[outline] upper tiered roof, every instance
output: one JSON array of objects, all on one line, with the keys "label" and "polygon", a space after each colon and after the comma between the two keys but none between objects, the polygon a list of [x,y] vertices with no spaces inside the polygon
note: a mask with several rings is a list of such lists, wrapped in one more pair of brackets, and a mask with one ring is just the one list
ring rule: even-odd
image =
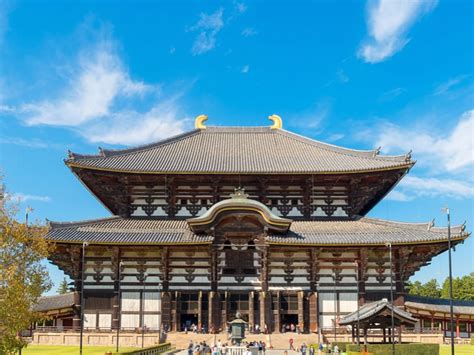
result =
[{"label": "upper tiered roof", "polygon": [[196,129],[162,141],[130,149],[116,150],[100,149],[99,155],[84,155],[71,153],[65,163],[71,167],[96,170],[133,173],[178,174],[329,174],[366,172],[410,168],[414,163],[409,154],[398,156],[379,156],[379,150],[362,151],[344,148],[324,143],[275,127],[207,127],[200,124]]}]

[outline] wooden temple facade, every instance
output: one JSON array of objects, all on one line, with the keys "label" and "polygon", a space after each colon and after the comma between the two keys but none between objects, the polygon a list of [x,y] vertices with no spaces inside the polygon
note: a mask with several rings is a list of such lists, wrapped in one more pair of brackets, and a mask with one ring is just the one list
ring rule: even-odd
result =
[{"label": "wooden temple facade", "polygon": [[[404,304],[404,284],[411,275],[437,255],[447,250],[447,230],[428,223],[414,224],[372,219],[365,216],[408,172],[414,163],[409,154],[401,156],[381,156],[378,151],[356,151],[319,142],[283,130],[279,116],[270,116],[274,124],[270,127],[208,127],[204,125],[205,116],[198,116],[194,130],[160,142],[135,148],[115,151],[101,149],[99,155],[82,155],[70,153],[65,163],[90,192],[114,215],[104,219],[65,223],[51,222],[47,238],[55,242],[57,247],[50,259],[74,280],[76,291],[84,289],[85,327],[93,329],[138,329],[178,331],[193,324],[209,331],[223,331],[238,311],[252,327],[278,332],[287,323],[307,332],[333,327],[341,317],[354,311],[357,305],[389,297],[390,285],[389,242],[392,246],[395,304]],[[452,228],[453,246],[468,237],[462,225]],[[73,327],[80,327],[80,291],[76,293]],[[84,249],[85,265],[81,262]]]}]

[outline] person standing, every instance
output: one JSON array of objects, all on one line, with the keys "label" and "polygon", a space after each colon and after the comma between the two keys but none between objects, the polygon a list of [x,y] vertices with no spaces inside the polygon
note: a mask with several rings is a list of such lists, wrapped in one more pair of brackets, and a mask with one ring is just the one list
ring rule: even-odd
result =
[{"label": "person standing", "polygon": [[301,355],[306,355],[307,349],[307,347],[305,343],[303,342],[300,349],[301,353]]},{"label": "person standing", "polygon": [[292,336],[291,336],[289,340],[289,350],[293,350],[296,351],[295,347],[294,346],[294,340]]}]

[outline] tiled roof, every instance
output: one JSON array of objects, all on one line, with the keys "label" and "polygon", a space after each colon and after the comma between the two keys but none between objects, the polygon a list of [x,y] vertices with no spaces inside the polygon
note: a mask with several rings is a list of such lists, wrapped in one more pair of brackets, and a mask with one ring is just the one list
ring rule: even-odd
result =
[{"label": "tiled roof", "polygon": [[[447,241],[447,228],[434,227],[429,223],[406,223],[363,217],[355,220],[323,221],[294,221],[291,226],[290,233],[283,235],[272,235],[268,237],[269,242],[273,243],[312,244],[340,244],[344,245],[355,244],[380,244],[391,243],[395,244],[432,242],[437,241]],[[469,235],[464,232],[464,225],[451,227],[452,239]]]},{"label": "tiled roof", "polygon": [[80,242],[126,244],[191,244],[208,243],[212,241],[212,236],[195,235],[189,228],[185,220],[136,219],[129,219],[118,217],[113,217],[104,219],[71,223],[58,223],[50,222],[51,229],[47,236],[47,239],[65,242]]},{"label": "tiled roof", "polygon": [[[372,244],[383,245],[388,242],[395,244],[403,244],[443,241],[447,241],[447,229],[431,227],[429,223],[419,224],[392,222],[362,217],[356,220],[322,221],[293,221],[289,232],[281,235],[271,235],[266,238],[271,244],[288,244],[303,245],[307,244],[322,245],[374,245]],[[71,223],[50,223],[51,228],[46,238],[57,242],[76,243],[86,242],[102,244],[204,244],[212,242],[212,236],[206,235],[197,235],[192,232],[184,219],[175,220],[163,219],[144,219],[114,217],[105,219]],[[457,240],[466,238],[469,234],[464,232],[464,226],[452,227],[452,238]]]},{"label": "tiled roof", "polygon": [[[405,296],[405,307],[416,310],[422,310],[431,312],[450,313],[449,299],[440,299],[424,297],[409,295]],[[454,314],[463,315],[474,315],[474,301],[464,300],[453,300],[453,310]]]},{"label": "tiled roof", "polygon": [[69,166],[83,168],[124,172],[163,173],[207,173],[238,174],[301,173],[329,173],[371,171],[402,168],[407,168],[414,164],[409,154],[401,156],[383,156],[378,154],[378,150],[366,151],[347,149],[324,143],[280,129],[271,129],[267,127],[209,127],[205,129],[197,129],[153,144],[125,150],[100,150],[100,155],[83,155],[71,153],[66,161]]},{"label": "tiled roof", "polygon": [[33,310],[39,312],[46,312],[46,311],[62,309],[72,307],[74,304],[74,292],[64,294],[49,296],[39,297],[37,304],[33,306]]},{"label": "tiled roof", "polygon": [[351,313],[345,316],[340,320],[339,325],[348,325],[357,322],[357,317],[362,322],[370,319],[373,317],[375,317],[386,309],[393,312],[395,317],[402,319],[406,322],[411,323],[416,323],[417,319],[413,318],[411,314],[395,306],[392,306],[385,298],[379,301],[366,304],[359,308],[359,310]]}]

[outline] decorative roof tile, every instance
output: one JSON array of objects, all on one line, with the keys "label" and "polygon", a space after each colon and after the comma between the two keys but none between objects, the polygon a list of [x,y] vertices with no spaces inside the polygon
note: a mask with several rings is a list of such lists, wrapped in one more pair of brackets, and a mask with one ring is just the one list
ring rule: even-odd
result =
[{"label": "decorative roof tile", "polygon": [[238,174],[344,173],[410,168],[414,163],[410,155],[394,156],[380,156],[379,150],[365,151],[348,149],[324,143],[280,129],[272,129],[268,127],[208,127],[204,129],[198,129],[155,143],[134,148],[121,150],[110,150],[100,149],[100,153],[95,156],[71,153],[65,163],[71,167],[122,172],[151,173],[203,173]]},{"label": "decorative roof tile", "polygon": [[[447,228],[431,228],[431,223],[418,224],[394,222],[362,217],[356,220],[306,221],[293,221],[290,228],[289,232],[282,234],[273,234],[266,237],[270,244],[315,245],[383,245],[387,243],[400,244],[443,242],[447,240]],[[213,239],[210,235],[195,234],[190,229],[185,219],[144,219],[112,217],[110,218],[72,223],[58,223],[50,222],[50,230],[46,238],[53,241],[68,243],[80,243],[84,241],[94,244],[205,244],[211,243]],[[451,228],[453,240],[461,240],[466,238],[470,235],[464,231],[464,226],[456,226]]]}]

